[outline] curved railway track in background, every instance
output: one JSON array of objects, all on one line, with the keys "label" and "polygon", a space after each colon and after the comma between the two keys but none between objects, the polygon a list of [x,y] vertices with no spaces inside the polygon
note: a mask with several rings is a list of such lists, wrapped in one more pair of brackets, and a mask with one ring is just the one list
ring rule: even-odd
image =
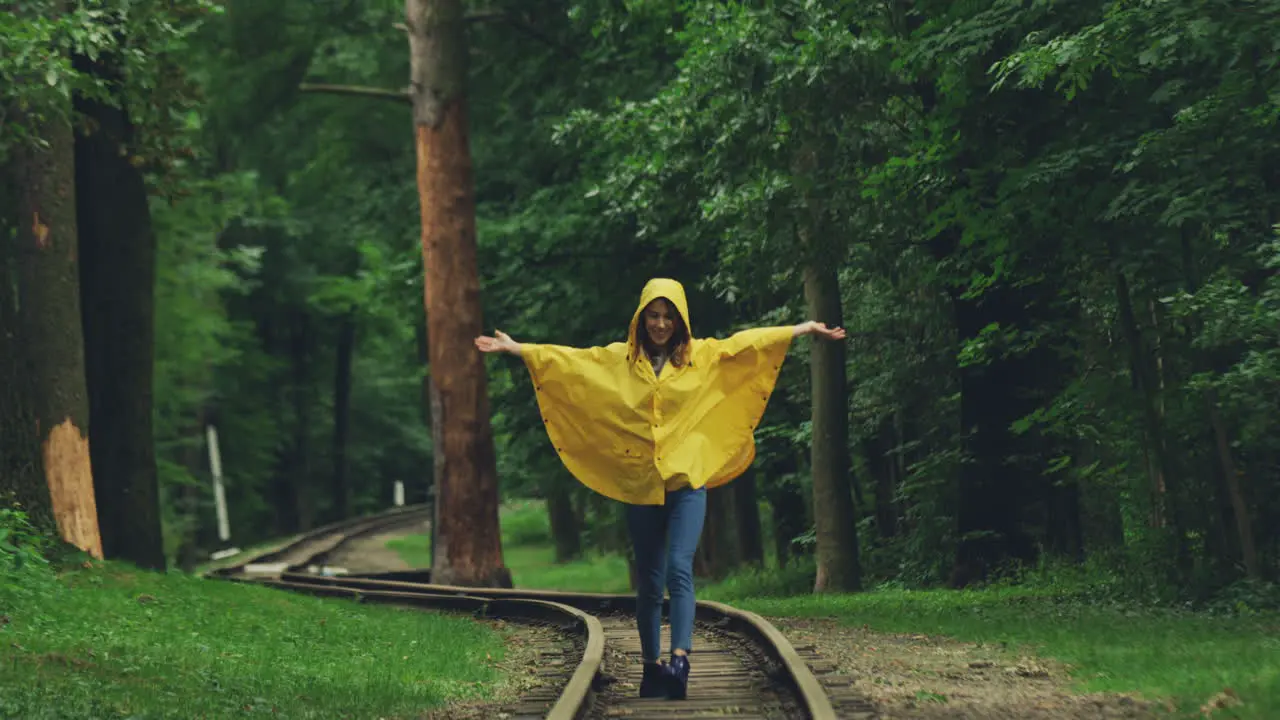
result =
[{"label": "curved railway track in background", "polygon": [[676,718],[733,717],[742,720],[869,720],[877,716],[869,700],[852,689],[852,679],[831,674],[833,668],[809,649],[802,654],[765,618],[716,602],[698,601],[689,696],[685,701],[638,698],[641,669],[640,646],[634,623],[635,599],[629,595],[461,587],[430,584],[430,570],[363,573],[325,566],[326,559],[357,538],[429,520],[430,505],[408,507],[317,528],[268,551],[206,573],[210,577],[261,584],[289,591],[431,610],[468,613],[478,617],[554,627],[560,639],[553,645],[538,648],[542,687],[495,711],[508,720],[578,720],[621,717],[637,720]]}]

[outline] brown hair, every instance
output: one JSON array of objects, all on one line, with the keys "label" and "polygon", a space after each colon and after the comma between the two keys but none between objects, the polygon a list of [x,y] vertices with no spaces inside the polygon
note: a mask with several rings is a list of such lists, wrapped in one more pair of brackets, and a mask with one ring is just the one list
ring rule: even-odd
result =
[{"label": "brown hair", "polygon": [[[684,319],[675,305],[668,298],[658,298],[667,303],[675,320],[675,326],[668,344],[668,361],[675,367],[680,367],[684,365],[686,360],[685,355],[690,339],[689,331]],[[659,349],[653,342],[645,326],[643,310],[635,329],[637,345],[650,358],[659,353]]]}]

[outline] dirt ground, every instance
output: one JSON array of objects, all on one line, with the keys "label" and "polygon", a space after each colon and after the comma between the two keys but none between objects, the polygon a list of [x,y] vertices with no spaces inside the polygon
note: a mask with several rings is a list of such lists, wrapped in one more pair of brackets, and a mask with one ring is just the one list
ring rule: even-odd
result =
[{"label": "dirt ground", "polygon": [[997,649],[935,637],[881,633],[828,620],[769,618],[797,647],[812,646],[826,660],[837,665],[836,674],[856,677],[855,688],[873,699],[883,719],[929,720],[1080,720],[1143,719],[1156,717],[1156,704],[1125,695],[1083,694],[1072,692],[1066,667],[1046,660],[1014,656]]},{"label": "dirt ground", "polygon": [[560,644],[562,640],[559,631],[550,628],[499,623],[490,624],[506,636],[506,654],[502,661],[494,664],[504,679],[490,690],[490,697],[486,700],[453,703],[422,715],[418,720],[492,720],[510,717],[505,707],[531,695],[540,694],[540,690],[556,691],[547,687],[550,682],[558,680],[554,675],[541,675],[536,671],[546,663],[541,653],[546,647]]}]

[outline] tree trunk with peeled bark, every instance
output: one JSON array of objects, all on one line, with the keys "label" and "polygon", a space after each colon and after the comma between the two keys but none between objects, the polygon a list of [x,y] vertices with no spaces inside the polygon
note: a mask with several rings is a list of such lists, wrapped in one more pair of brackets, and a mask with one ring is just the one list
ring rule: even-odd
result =
[{"label": "tree trunk with peeled bark", "polygon": [[464,8],[460,0],[406,0],[406,21],[410,50],[410,94],[413,110],[425,280],[424,296],[429,344],[431,410],[436,497],[432,579],[439,584],[511,587],[511,573],[504,567],[499,524],[496,462],[483,360],[471,343],[483,330],[477,261],[474,193],[468,135],[466,92],[468,61]]},{"label": "tree trunk with peeled bark", "polygon": [[89,422],[79,290],[74,152],[74,139],[70,125],[48,112],[49,120],[35,121],[29,117],[10,115],[10,122],[29,122],[31,133],[49,144],[42,150],[25,145],[12,148],[5,168],[9,218],[15,234],[1,236],[0,266],[8,265],[9,274],[0,277],[5,297],[0,303],[4,337],[0,344],[0,426],[0,495],[10,495],[42,526],[56,525],[60,538],[99,559],[103,554],[91,465],[88,432]]},{"label": "tree trunk with peeled bark", "polygon": [[[90,446],[103,548],[106,557],[127,560],[145,568],[161,570],[166,566],[161,521],[159,487],[152,428],[153,409],[155,241],[145,183],[129,149],[135,130],[125,110],[77,96],[75,106],[91,123],[75,140],[75,172],[82,321],[90,419]],[[78,69],[109,82],[118,80],[113,69],[103,61],[76,58]]]}]

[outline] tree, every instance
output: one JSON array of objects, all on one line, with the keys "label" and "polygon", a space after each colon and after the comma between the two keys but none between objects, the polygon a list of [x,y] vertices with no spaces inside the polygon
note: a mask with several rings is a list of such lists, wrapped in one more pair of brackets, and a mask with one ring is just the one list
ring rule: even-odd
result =
[{"label": "tree", "polygon": [[468,68],[465,17],[461,0],[406,0],[411,76],[409,91],[413,108],[425,280],[424,299],[428,323],[432,433],[434,442],[435,538],[433,549],[433,581],[446,584],[510,586],[511,578],[503,563],[498,511],[497,471],[484,364],[479,354],[470,350],[472,339],[483,332],[476,244],[475,203],[468,133],[466,94]]},{"label": "tree", "polygon": [[153,430],[154,307],[156,247],[135,128],[123,101],[118,70],[107,57],[94,61],[79,56],[76,64],[82,72],[105,83],[115,100],[111,103],[78,95],[74,104],[88,126],[75,137],[75,175],[80,283],[90,421],[90,445],[104,555],[128,560],[146,568],[163,569],[165,564]]},{"label": "tree", "polygon": [[[816,343],[811,355],[812,415],[813,437],[811,456],[813,479],[813,508],[817,545],[817,572],[814,583],[814,592],[838,592],[855,591],[861,588],[857,518],[852,493],[848,438],[848,399],[844,345],[840,342]],[[842,321],[839,290],[835,272],[815,262],[805,269],[805,290],[810,317],[837,327]]]},{"label": "tree", "polygon": [[[842,358],[802,342],[783,370],[758,437],[758,491],[788,577],[859,560],[865,582],[919,587],[978,582],[1035,561],[1102,563],[1142,596],[1202,600],[1246,575],[1275,579],[1280,395],[1280,250],[1272,226],[1280,220],[1280,159],[1274,103],[1273,0],[1240,7],[1190,2],[1041,4],[772,2],[574,3],[572,14],[552,0],[492,0],[468,22],[465,97],[485,312],[519,336],[583,345],[614,341],[635,289],[600,277],[679,274],[698,298],[700,337],[841,310],[849,333]],[[409,59],[399,30],[406,4],[221,1],[229,9],[223,31],[184,65],[200,68],[209,103],[192,113],[169,113],[202,128],[184,201],[152,204],[162,255],[157,313],[157,455],[167,494],[200,475],[183,471],[200,408],[221,410],[228,466],[234,466],[233,525],[264,537],[293,529],[271,523],[271,511],[314,497],[317,513],[338,511],[348,490],[356,510],[384,504],[391,480],[413,477],[433,453],[417,413],[443,398],[444,363],[428,351],[424,307],[452,314],[450,235],[435,249],[419,244],[423,228],[402,210],[418,200],[403,124],[411,93],[362,87],[403,85]],[[579,529],[594,552],[626,548],[613,506],[576,488],[567,494],[518,364],[489,374],[493,435],[503,496],[545,496],[560,556],[571,556]],[[732,563],[729,530],[755,522],[746,476],[713,501],[702,557],[715,573]],[[4,98],[37,95],[44,83],[0,82]],[[13,328],[15,307],[0,294],[0,325]],[[297,355],[287,332],[311,323]],[[316,483],[301,469],[306,462],[335,479]],[[10,79],[11,53],[0,53],[0,78]],[[330,94],[298,102],[297,86]],[[275,479],[287,479],[278,503],[269,494]],[[796,166],[806,148],[820,161]],[[341,322],[353,313],[355,343]],[[819,294],[826,310],[805,311]]]},{"label": "tree", "polygon": [[13,204],[5,206],[10,231],[3,239],[0,267],[9,264],[16,287],[6,287],[0,310],[1,357],[6,373],[0,380],[7,396],[0,398],[0,442],[6,463],[0,467],[0,490],[12,495],[39,523],[55,524],[62,539],[95,557],[103,557],[91,467],[88,432],[89,411],[85,377],[78,280],[74,142],[67,107],[55,105],[16,117],[43,148],[31,140],[11,145],[3,171]]}]

